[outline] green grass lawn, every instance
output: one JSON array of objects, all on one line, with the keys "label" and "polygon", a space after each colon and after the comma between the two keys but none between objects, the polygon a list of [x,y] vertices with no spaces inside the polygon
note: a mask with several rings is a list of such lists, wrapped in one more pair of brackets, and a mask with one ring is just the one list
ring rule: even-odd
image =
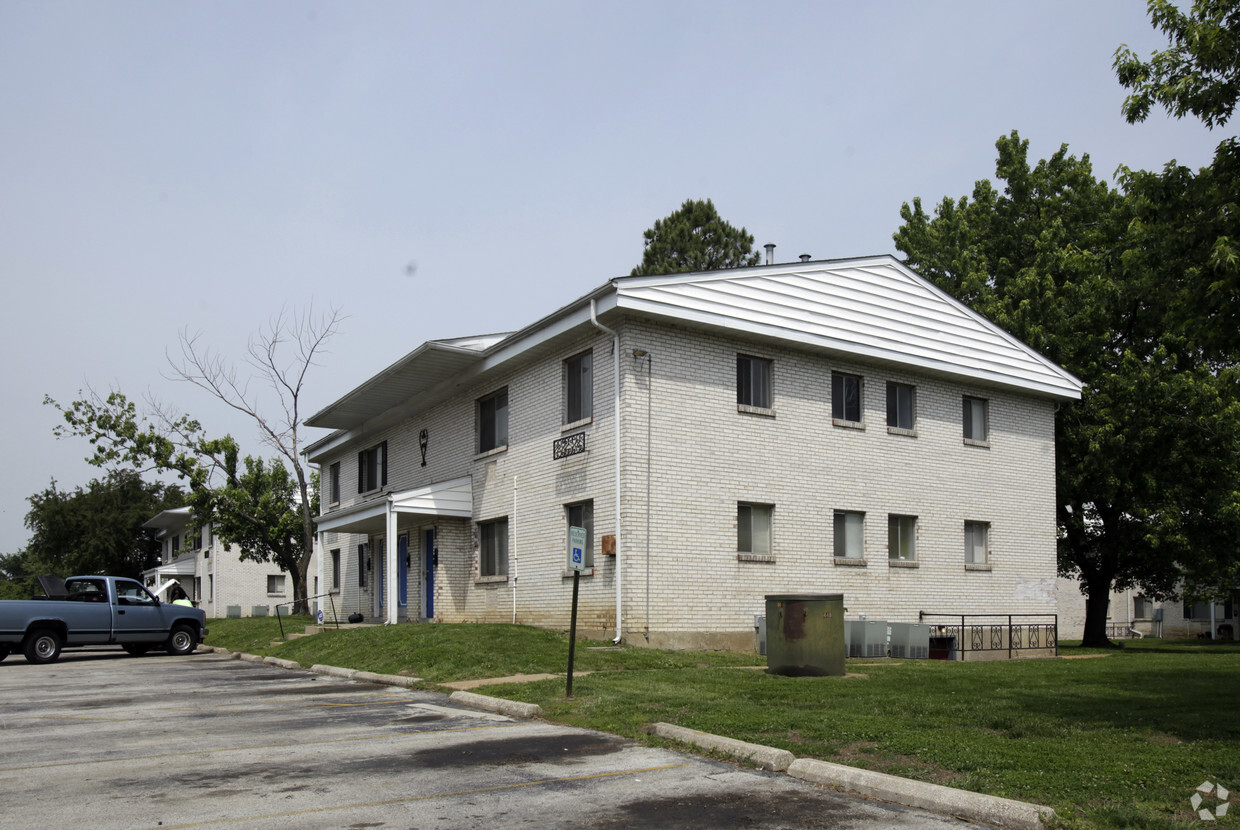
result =
[{"label": "green grass lawn", "polygon": [[[651,743],[661,742],[644,731],[657,720],[790,750],[799,757],[819,758],[1052,806],[1066,828],[1162,828],[1203,826],[1188,802],[1196,786],[1207,780],[1240,792],[1240,719],[1235,698],[1240,688],[1240,645],[1146,640],[1109,652],[1066,647],[1060,651],[1070,659],[961,664],[932,661],[848,662],[849,678],[787,678],[743,668],[765,663],[755,654],[667,652],[636,648],[603,651],[578,642],[576,672],[573,699],[564,697],[564,679],[486,687],[485,693],[539,704],[553,721],[608,731]],[[387,673],[415,674],[432,684],[522,673],[563,673],[567,663],[567,638],[563,633],[509,625],[406,625],[331,632],[270,647],[279,634],[275,619],[211,621],[210,644],[293,659],[305,665],[324,663]],[[1212,827],[1240,826],[1231,814]]]}]

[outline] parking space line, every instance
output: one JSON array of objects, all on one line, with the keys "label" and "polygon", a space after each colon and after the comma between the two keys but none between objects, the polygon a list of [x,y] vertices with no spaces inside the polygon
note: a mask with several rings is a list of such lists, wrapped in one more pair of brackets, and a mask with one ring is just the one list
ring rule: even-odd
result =
[{"label": "parking space line", "polygon": [[339,743],[387,740],[401,737],[471,732],[515,727],[522,724],[514,722],[505,724],[492,724],[483,726],[398,732],[376,735],[329,739],[291,743],[235,746],[176,752],[71,761],[8,767],[0,767],[0,772],[16,772],[30,770],[129,762],[133,761],[175,758],[263,749],[287,749]]},{"label": "parking space line", "polygon": [[184,830],[215,825],[246,823],[320,814],[336,811],[363,809],[444,798],[450,798],[531,787],[663,771],[691,766],[690,762],[661,766],[606,772],[558,778],[551,778],[471,789],[401,797],[376,801],[352,803],[294,811],[230,818],[224,818],[179,825],[158,825],[152,830]]}]

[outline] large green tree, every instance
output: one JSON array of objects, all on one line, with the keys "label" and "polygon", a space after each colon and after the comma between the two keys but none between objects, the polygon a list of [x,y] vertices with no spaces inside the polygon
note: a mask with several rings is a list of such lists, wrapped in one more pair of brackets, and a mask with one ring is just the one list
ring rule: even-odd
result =
[{"label": "large green tree", "polygon": [[161,482],[147,482],[132,470],[117,470],[70,491],[63,490],[53,481],[48,488],[29,497],[30,508],[24,522],[32,534],[20,560],[7,563],[14,571],[23,570],[22,576],[36,576],[35,571],[63,576],[86,573],[139,577],[143,570],[159,563],[159,543],[153,532],[142,525],[160,511],[182,506],[186,496],[179,487]]},{"label": "large green tree", "polygon": [[1107,604],[1111,590],[1137,586],[1153,596],[1170,596],[1186,567],[1205,567],[1217,555],[1220,538],[1240,530],[1240,504],[1233,486],[1240,449],[1240,410],[1233,371],[1205,357],[1201,344],[1184,328],[1167,328],[1168,288],[1128,244],[1138,208],[1130,197],[1094,177],[1088,157],[1074,158],[1064,146],[1050,158],[1030,166],[1025,143],[1016,133],[999,139],[996,179],[1004,184],[1000,192],[988,180],[977,181],[971,198],[945,198],[930,217],[917,199],[901,208],[904,223],[895,235],[896,246],[919,273],[1077,375],[1085,384],[1082,401],[1064,405],[1056,418],[1059,573],[1080,578],[1086,597],[1086,643],[1105,644]]},{"label": "large green tree", "polygon": [[759,264],[759,254],[753,250],[754,237],[743,227],[738,229],[721,218],[711,200],[700,201],[689,199],[679,209],[663,219],[656,220],[653,227],[644,232],[644,249],[641,263],[632,270],[631,276],[640,276],[725,269]]}]

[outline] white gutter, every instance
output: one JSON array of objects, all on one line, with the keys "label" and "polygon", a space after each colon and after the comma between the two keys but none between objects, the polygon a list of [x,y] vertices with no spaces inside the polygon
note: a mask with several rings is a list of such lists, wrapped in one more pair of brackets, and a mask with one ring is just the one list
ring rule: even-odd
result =
[{"label": "white gutter", "polygon": [[621,568],[622,556],[620,507],[621,501],[620,482],[620,346],[618,334],[597,321],[596,302],[592,297],[590,301],[590,320],[595,327],[612,336],[613,340],[614,397],[613,417],[614,421],[615,481],[615,517],[616,555],[615,564],[616,610],[616,635],[612,643],[619,644],[622,638],[622,591]]}]

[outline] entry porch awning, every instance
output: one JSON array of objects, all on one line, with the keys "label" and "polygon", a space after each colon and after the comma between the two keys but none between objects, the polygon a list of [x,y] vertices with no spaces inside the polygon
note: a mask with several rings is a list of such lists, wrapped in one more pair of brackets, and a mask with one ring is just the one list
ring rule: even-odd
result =
[{"label": "entry porch awning", "polygon": [[385,498],[330,513],[316,518],[318,532],[353,533],[377,535],[386,533],[388,513],[465,518],[472,518],[473,506],[472,480],[470,475],[403,492],[390,494]]},{"label": "entry porch awning", "polygon": [[149,578],[157,576],[163,579],[175,579],[179,577],[192,577],[196,575],[196,553],[186,553],[170,563],[143,571],[143,576]]}]

